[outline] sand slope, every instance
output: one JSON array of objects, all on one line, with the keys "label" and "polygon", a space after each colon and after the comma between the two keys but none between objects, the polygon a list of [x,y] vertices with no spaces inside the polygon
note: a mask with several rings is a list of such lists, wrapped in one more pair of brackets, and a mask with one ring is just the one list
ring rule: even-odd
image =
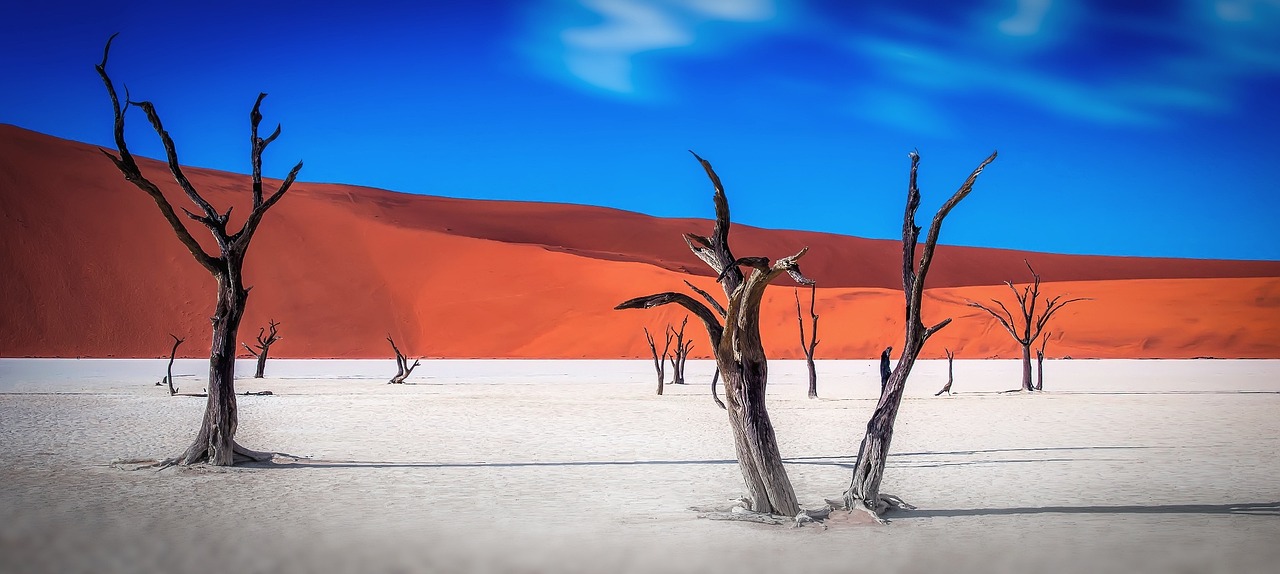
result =
[{"label": "sand slope", "polygon": [[[660,330],[685,316],[680,309],[616,312],[611,307],[635,295],[683,288],[683,278],[715,291],[712,279],[679,239],[683,231],[708,232],[705,220],[667,220],[596,207],[448,199],[349,186],[302,183],[269,215],[251,249],[246,277],[253,288],[241,338],[272,318],[281,321],[283,339],[272,351],[280,357],[385,357],[385,335],[393,334],[409,353],[439,357],[586,358],[637,357],[647,353],[640,327]],[[182,356],[202,356],[208,346],[214,282],[172,235],[149,198],[123,180],[95,148],[0,125],[0,338],[0,356],[158,356],[168,351],[168,332],[188,337]],[[1000,281],[1025,277],[1021,259],[1030,258],[1048,281],[1045,291],[1097,299],[1065,310],[1055,324],[1049,356],[1098,357],[1280,357],[1280,262],[1207,261],[1051,255],[945,246],[932,274],[926,316],[956,319],[928,350],[935,357],[947,346],[971,358],[1016,356],[1017,348],[995,323],[963,305],[967,298],[1009,297]],[[818,294],[822,336],[819,357],[873,358],[886,344],[899,344],[901,315],[896,242],[735,226],[733,240],[737,253],[783,256],[810,245],[803,268],[823,285]],[[763,319],[766,344],[774,357],[798,357],[792,289],[784,282],[767,294]],[[216,206],[236,205],[231,224],[248,212],[245,176],[192,168],[187,174]],[[143,168],[164,186],[172,181],[159,164],[146,161]],[[701,357],[707,346],[698,326],[690,325]],[[175,191],[174,205],[188,205]]]}]

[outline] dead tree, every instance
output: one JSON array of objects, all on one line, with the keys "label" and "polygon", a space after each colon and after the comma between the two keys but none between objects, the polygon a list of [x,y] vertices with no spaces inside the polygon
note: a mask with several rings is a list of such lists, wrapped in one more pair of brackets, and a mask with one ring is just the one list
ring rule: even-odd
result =
[{"label": "dead tree", "polygon": [[283,338],[278,335],[277,327],[281,324],[273,320],[269,320],[269,333],[264,334],[264,328],[260,328],[259,332],[256,338],[256,350],[247,344],[242,344],[251,355],[257,359],[256,368],[254,378],[263,378],[270,345]]},{"label": "dead tree", "polygon": [[[692,290],[703,298],[707,302],[709,306],[720,318],[723,322],[726,316],[726,311],[722,305],[708,292],[699,288],[687,280],[683,282]],[[716,385],[721,374],[718,365],[713,374],[711,385],[711,394],[715,403],[723,410],[727,410],[727,407],[717,394]]]},{"label": "dead tree", "polygon": [[881,494],[880,489],[892,437],[894,424],[901,402],[906,382],[913,366],[929,337],[948,324],[950,318],[926,328],[922,321],[921,308],[926,276],[931,264],[943,220],[957,204],[967,196],[984,168],[997,158],[995,151],[977,167],[960,187],[939,209],[932,220],[918,264],[915,260],[920,229],[915,223],[915,214],[920,204],[920,193],[917,186],[918,154],[912,151],[908,193],[902,226],[902,268],[905,303],[905,340],[901,355],[866,427],[866,432],[861,443],[851,483],[843,498],[845,508],[867,511],[876,518],[891,505],[900,508],[911,508],[896,497]]},{"label": "dead tree", "polygon": [[391,345],[396,356],[397,368],[397,374],[389,380],[388,384],[404,384],[405,380],[409,377],[411,373],[420,363],[420,359],[415,359],[412,365],[408,365],[407,358],[398,348],[391,337],[388,335],[387,339]]},{"label": "dead tree", "polygon": [[686,340],[684,333],[688,318],[687,315],[683,320],[680,328],[677,332],[673,327],[668,326],[668,338],[674,336],[675,347],[670,357],[673,373],[672,384],[685,384],[684,372],[686,363],[690,352],[694,345],[693,340]]},{"label": "dead tree", "polygon": [[[990,300],[1000,308],[1000,312],[981,303],[969,301],[968,305],[986,311],[999,322],[1020,345],[1022,357],[1022,375],[1021,390],[1028,391],[1036,390],[1032,383],[1031,347],[1053,315],[1070,303],[1089,300],[1088,298],[1061,299],[1066,295],[1061,295],[1051,298],[1044,296],[1044,308],[1037,315],[1037,307],[1039,303],[1041,278],[1028,262],[1024,260],[1033,277],[1033,282],[1024,286],[1021,291],[1010,281],[1005,282],[1016,298],[1020,311],[1016,319],[1004,303],[994,298]],[[1022,319],[1020,326],[1017,319]]]},{"label": "dead tree", "polygon": [[948,361],[948,379],[943,388],[934,395],[935,397],[945,393],[949,396],[951,395],[951,389],[953,382],[953,361],[954,355],[949,349],[945,349],[945,353]]},{"label": "dead tree", "polygon": [[811,291],[810,312],[812,326],[808,341],[806,341],[805,331],[800,302],[798,295],[798,289],[793,289],[793,295],[795,296],[801,348],[806,358],[809,378],[808,398],[813,399],[818,398],[817,391],[817,376],[814,358],[815,349],[819,342],[817,337],[818,327],[818,316],[815,312],[816,284],[810,286]]},{"label": "dead tree", "polygon": [[647,342],[650,347],[657,376],[657,395],[663,395],[665,382],[665,364],[669,351],[671,340],[671,336],[670,332],[665,332],[665,344],[660,356],[657,350],[654,339],[646,327],[643,328]]},{"label": "dead tree", "polygon": [[1044,350],[1050,335],[1050,333],[1046,331],[1041,339],[1041,344],[1037,351],[1037,378],[1035,388],[1036,391],[1043,391],[1043,372]]},{"label": "dead tree", "polygon": [[167,373],[163,381],[163,384],[167,384],[167,386],[171,396],[175,396],[179,389],[174,384],[173,380],[172,369],[176,355],[176,351],[180,344],[184,342],[186,338],[180,339],[176,335],[170,334],[174,341],[171,351],[171,353],[167,368]]},{"label": "dead tree", "polygon": [[[129,100],[128,90],[123,108],[106,68],[113,35],[106,43],[102,62],[95,67],[109,93],[114,116],[114,137],[118,155],[103,150],[126,179],[151,197],[178,238],[191,254],[217,281],[217,303],[211,320],[213,328],[207,405],[200,428],[193,443],[180,457],[164,462],[184,465],[205,462],[212,465],[227,466],[243,460],[265,460],[272,455],[246,449],[235,441],[238,419],[234,375],[238,328],[246,306],[249,289],[244,286],[243,269],[248,248],[264,216],[289,190],[303,164],[297,163],[273,193],[264,196],[261,174],[262,152],[280,133],[279,125],[266,139],[259,137],[260,105],[266,94],[259,94],[250,112],[252,187],[252,207],[239,231],[228,232],[230,208],[221,214],[198,192],[183,172],[174,143],[151,102]],[[187,197],[198,208],[196,213],[183,209],[185,215],[208,229],[217,248],[215,253],[206,252],[183,223],[159,187],[143,175],[125,140],[125,118],[130,105],[140,108],[161,140],[170,172]]]},{"label": "dead tree", "polygon": [[[730,216],[729,205],[720,180],[709,162],[694,154],[713,184],[716,219],[712,235],[707,237],[689,233],[683,237],[690,249],[716,273],[728,301],[723,326],[719,315],[697,300],[683,293],[667,292],[635,298],[619,304],[616,309],[639,309],[674,303],[683,306],[703,321],[708,333],[713,356],[724,380],[728,411],[739,465],[749,493],[751,511],[794,516],[799,513],[799,506],[780,456],[774,430],[765,405],[767,374],[767,363],[760,336],[759,311],[765,288],[780,274],[787,273],[800,284],[808,285],[812,283],[800,274],[797,262],[808,249],[770,263],[766,258],[735,258],[729,246]],[[749,276],[744,276],[740,265],[752,266]]]},{"label": "dead tree", "polygon": [[883,395],[884,391],[887,386],[889,378],[892,372],[890,360],[890,356],[892,352],[892,347],[890,346],[884,349],[881,354],[879,366],[880,374],[881,394]]}]

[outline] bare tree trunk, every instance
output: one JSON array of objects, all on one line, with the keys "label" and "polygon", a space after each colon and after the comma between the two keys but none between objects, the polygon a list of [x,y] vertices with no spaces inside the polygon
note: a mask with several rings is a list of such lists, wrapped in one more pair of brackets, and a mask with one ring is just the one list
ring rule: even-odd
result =
[{"label": "bare tree trunk", "polygon": [[657,376],[657,395],[663,395],[664,391],[665,377],[665,364],[669,349],[671,340],[670,334],[667,332],[664,348],[660,356],[652,336],[648,331],[647,328],[643,328],[647,342],[650,347]]},{"label": "bare tree trunk", "polygon": [[1042,391],[1043,387],[1043,371],[1044,351],[1050,334],[1047,331],[1042,337],[1040,346],[1037,350],[1037,379],[1035,387],[1035,391]]},{"label": "bare tree trunk", "polygon": [[246,304],[248,293],[239,282],[228,274],[218,276],[218,300],[215,313],[211,320],[213,324],[213,339],[211,347],[209,379],[206,408],[201,427],[194,442],[180,458],[179,464],[192,464],[203,461],[218,466],[234,465],[236,446],[234,438],[238,425],[238,413],[234,385],[236,345],[236,335]]},{"label": "bare tree trunk", "polygon": [[953,362],[954,354],[947,348],[945,352],[948,362],[948,376],[947,381],[943,388],[939,392],[935,393],[935,397],[945,393],[950,396],[953,382]]},{"label": "bare tree trunk", "polygon": [[890,358],[892,351],[892,347],[888,346],[881,354],[879,367],[880,371],[881,394],[883,394],[886,388],[892,371],[891,367]]},{"label": "bare tree trunk", "polygon": [[1021,344],[1022,366],[1022,374],[1021,389],[1025,391],[1033,391],[1035,389],[1032,383],[1032,368],[1030,346],[1026,344]]},{"label": "bare tree trunk", "polygon": [[[711,349],[721,376],[725,382],[725,395],[739,466],[751,498],[750,510],[763,513],[793,516],[799,513],[799,506],[784,468],[772,425],[765,406],[765,390],[767,379],[767,364],[760,338],[759,312],[765,289],[772,280],[785,271],[800,284],[809,285],[813,283],[800,273],[797,261],[807,252],[807,248],[772,263],[765,257],[734,258],[728,243],[730,224],[729,205],[720,181],[709,162],[695,155],[715,187],[716,224],[710,238],[686,233],[685,241],[692,251],[715,271],[728,300],[725,314],[719,315],[702,303],[683,293],[667,292],[634,298],[617,305],[617,309],[649,308],[672,303],[679,304],[700,318],[708,332]],[[750,276],[744,276],[739,266],[752,267]],[[710,299],[703,291],[698,293]]]},{"label": "bare tree trunk", "polygon": [[175,396],[178,390],[175,386],[173,382],[172,368],[176,357],[176,351],[180,344],[184,342],[186,338],[180,339],[175,335],[169,335],[175,340],[171,350],[171,353],[167,368],[167,374],[164,380],[168,387],[171,396]]},{"label": "bare tree trunk", "polygon": [[928,338],[951,322],[950,317],[926,329],[922,321],[921,309],[926,275],[930,267],[943,220],[956,205],[968,195],[982,170],[997,157],[994,152],[975,169],[957,191],[939,209],[932,220],[918,265],[915,261],[920,229],[915,223],[915,213],[919,206],[920,194],[917,185],[918,154],[912,151],[908,197],[904,214],[902,236],[903,252],[902,267],[905,302],[905,342],[901,356],[889,377],[863,437],[851,483],[844,495],[844,503],[847,508],[864,510],[877,517],[891,505],[911,508],[896,497],[882,495],[880,489],[893,434],[893,428],[910,371]]}]

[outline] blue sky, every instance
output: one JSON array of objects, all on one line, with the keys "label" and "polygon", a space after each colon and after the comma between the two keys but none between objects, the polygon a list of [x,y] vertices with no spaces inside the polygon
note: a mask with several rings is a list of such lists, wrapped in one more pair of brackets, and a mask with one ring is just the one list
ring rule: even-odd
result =
[{"label": "blue sky", "polygon": [[[898,237],[910,149],[920,150],[924,221],[991,149],[1002,154],[944,228],[943,243],[1074,253],[1280,260],[1280,0],[1138,1],[1001,0],[997,1],[535,0],[524,2],[262,2],[189,3],[140,1],[121,3],[44,2],[7,7],[0,25],[0,122],[100,145],[110,145],[109,101],[93,69],[107,36],[119,31],[109,70],[136,98],[154,101],[187,164],[244,172],[248,169],[247,113],[258,91],[268,92],[264,123],[283,122],[283,134],[267,153],[265,173],[280,178],[297,159],[306,160],[302,180],[350,183],[414,193],[604,205],[662,216],[710,217],[709,186],[687,148],[711,160],[725,181],[737,222],[772,228],[807,229],[887,239]],[[129,134],[135,152],[158,157],[161,149],[140,115],[133,115]]]}]

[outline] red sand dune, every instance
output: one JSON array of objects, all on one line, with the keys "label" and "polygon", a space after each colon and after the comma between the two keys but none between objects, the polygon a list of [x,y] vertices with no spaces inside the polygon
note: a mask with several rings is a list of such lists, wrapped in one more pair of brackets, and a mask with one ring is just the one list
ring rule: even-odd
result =
[{"label": "red sand dune", "polygon": [[[680,308],[614,312],[616,303],[637,295],[683,288],[682,278],[716,293],[712,277],[684,246],[681,232],[709,233],[709,221],[662,219],[597,207],[437,198],[352,186],[299,183],[266,218],[251,249],[246,274],[253,288],[240,339],[247,340],[270,318],[281,321],[282,340],[271,351],[277,357],[387,357],[389,332],[408,353],[433,357],[588,358],[642,357],[648,353],[640,327],[660,330],[686,315]],[[187,337],[182,356],[206,355],[214,280],[186,253],[147,196],[126,182],[94,147],[0,125],[0,356],[156,357],[168,353],[168,332]],[[998,325],[964,301],[1010,297],[1003,280],[1026,278],[1022,258],[1030,259],[1046,279],[1044,291],[1094,298],[1067,308],[1053,321],[1049,357],[1280,357],[1280,263],[1076,256],[943,246],[929,281],[926,318],[955,318],[928,346],[926,356],[940,356],[947,346],[964,358],[1017,357],[1017,347]],[[902,313],[897,242],[805,232],[765,230],[738,225],[732,235],[737,253],[778,257],[811,246],[802,267],[819,282],[820,358],[872,358],[886,345],[900,346]],[[762,322],[771,357],[800,357],[792,287],[780,284],[766,294]],[[192,168],[187,175],[215,206],[237,205],[233,216],[248,213],[247,176]],[[159,162],[146,161],[143,168],[168,191],[175,206],[188,204]],[[706,340],[700,326],[691,324],[696,356],[705,356]],[[208,234],[193,224],[193,234],[203,241]]]}]

